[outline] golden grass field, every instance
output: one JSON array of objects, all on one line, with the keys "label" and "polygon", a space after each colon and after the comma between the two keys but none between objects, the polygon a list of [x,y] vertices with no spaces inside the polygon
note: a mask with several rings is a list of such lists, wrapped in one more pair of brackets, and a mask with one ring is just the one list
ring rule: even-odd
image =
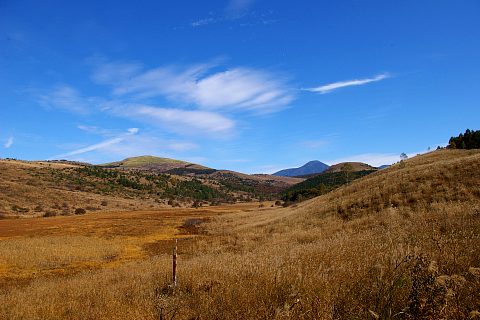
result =
[{"label": "golden grass field", "polygon": [[[49,218],[0,220],[0,319],[478,319],[480,315],[480,151],[442,150],[413,158],[358,180],[325,195],[288,208],[259,207],[257,203],[195,209],[162,209],[151,211],[113,212]],[[172,238],[179,238],[179,285],[175,288],[170,287]],[[204,219],[198,227],[181,227],[190,219]]]},{"label": "golden grass field", "polygon": [[[39,219],[11,219],[0,220],[0,285],[13,280],[30,280],[41,275],[62,275],[76,273],[85,269],[111,268],[127,261],[147,258],[154,255],[170,253],[174,238],[188,241],[194,238],[201,223],[221,214],[258,209],[259,203],[250,203],[197,209],[165,209],[153,211],[112,212],[75,216],[62,216]],[[185,221],[198,221],[199,225],[185,226]]]}]

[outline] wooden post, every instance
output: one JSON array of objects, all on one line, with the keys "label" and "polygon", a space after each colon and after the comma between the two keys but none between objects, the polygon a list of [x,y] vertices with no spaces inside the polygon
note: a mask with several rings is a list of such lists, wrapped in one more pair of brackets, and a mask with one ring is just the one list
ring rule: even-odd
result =
[{"label": "wooden post", "polygon": [[172,271],[172,277],[173,287],[176,287],[177,285],[177,239],[175,239],[175,245],[173,251],[173,255],[172,260],[173,258]]}]

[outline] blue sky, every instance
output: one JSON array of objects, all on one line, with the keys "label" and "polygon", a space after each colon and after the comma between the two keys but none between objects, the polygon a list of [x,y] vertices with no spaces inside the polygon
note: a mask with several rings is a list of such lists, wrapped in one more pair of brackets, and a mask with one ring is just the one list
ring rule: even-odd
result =
[{"label": "blue sky", "polygon": [[204,1],[79,1],[75,2],[3,0],[0,4],[0,157],[12,157],[29,160],[62,158],[99,163],[145,154],[182,159],[217,168],[226,168],[249,173],[271,172],[317,159],[330,164],[348,160],[380,165],[398,161],[401,151],[413,155],[446,143],[449,137],[468,129],[478,129],[480,110],[480,1],[270,1],[248,0]]}]

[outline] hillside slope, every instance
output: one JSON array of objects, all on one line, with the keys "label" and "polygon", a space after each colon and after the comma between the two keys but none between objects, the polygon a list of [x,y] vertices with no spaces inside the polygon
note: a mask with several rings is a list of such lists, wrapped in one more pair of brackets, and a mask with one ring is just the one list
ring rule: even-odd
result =
[{"label": "hillside slope", "polygon": [[207,169],[209,168],[200,165],[174,159],[158,157],[154,156],[138,156],[124,159],[120,161],[109,163],[99,165],[99,166],[108,168],[125,169],[152,170],[160,172],[166,172],[170,170],[180,168],[203,169]]},{"label": "hillside slope", "polygon": [[[289,309],[281,313],[287,319],[428,319],[458,319],[475,318],[480,307],[480,150],[439,150],[407,160],[354,181],[329,193],[304,202],[293,208],[280,209],[262,214],[246,214],[240,217],[227,216],[215,228],[220,232],[230,228],[233,239],[240,244],[228,249],[239,253],[238,260],[226,262],[223,279],[249,274],[248,280],[233,291],[247,294],[239,305],[228,305],[228,311],[209,305],[208,315],[248,313],[248,306],[268,309],[277,300],[266,293],[273,289],[274,295],[282,296]],[[248,289],[255,283],[261,283],[269,289],[264,291]],[[230,265],[238,266],[234,272],[227,269]],[[280,278],[280,284],[271,280]],[[267,301],[259,306],[257,301]]]},{"label": "hillside slope", "polygon": [[232,191],[236,190],[240,190],[256,194],[272,195],[281,191],[288,187],[305,180],[301,178],[285,177],[263,174],[254,174],[250,175],[229,170],[219,170],[192,163],[179,160],[149,156],[141,156],[126,159],[116,162],[101,165],[102,167],[126,170],[133,170],[148,171],[156,173],[163,173],[180,176],[203,179],[215,182],[219,182]]},{"label": "hillside slope", "polygon": [[282,200],[289,202],[295,202],[308,199],[325,194],[343,185],[372,173],[377,170],[368,170],[354,171],[346,173],[341,171],[331,172],[328,170],[320,174],[310,175],[308,179],[292,186],[282,192]]},{"label": "hillside slope", "polygon": [[[85,164],[58,161],[48,162],[35,162],[8,160],[0,160],[0,217],[71,215],[78,209],[83,209],[77,212],[143,209],[161,208],[168,206],[187,206],[248,201],[275,199],[278,193],[303,179],[289,178],[266,175],[248,175],[226,170],[216,170],[180,161],[158,158],[141,157],[129,159],[106,166],[96,166]],[[165,162],[168,167],[179,164],[183,168],[170,169],[165,173]]]},{"label": "hillside slope", "polygon": [[455,202],[476,203],[480,200],[480,152],[476,150],[467,151],[459,150],[439,150],[428,154],[415,157],[369,175],[331,193],[312,200],[306,205],[305,209],[315,210],[324,214],[330,214],[342,216],[346,219],[350,219],[371,213],[400,208],[407,210],[425,212],[442,204]]},{"label": "hillside slope", "polygon": [[84,165],[53,162],[33,162],[6,160],[0,160],[0,217],[17,217],[22,216],[27,217],[65,215],[74,214],[76,209],[83,209],[87,212],[92,211],[126,210],[160,208],[166,206],[166,202],[158,201],[158,196],[152,196],[140,189],[134,176],[126,173],[115,175],[108,170]]},{"label": "hillside slope", "polygon": [[331,166],[324,172],[329,172],[331,173],[336,172],[340,172],[344,171],[349,170],[353,172],[368,170],[373,170],[377,169],[365,163],[359,162],[343,162]]}]

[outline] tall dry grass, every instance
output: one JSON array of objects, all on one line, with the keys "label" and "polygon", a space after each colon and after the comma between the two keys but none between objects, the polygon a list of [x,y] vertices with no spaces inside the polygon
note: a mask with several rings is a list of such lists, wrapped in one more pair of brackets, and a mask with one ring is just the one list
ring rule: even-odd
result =
[{"label": "tall dry grass", "polygon": [[8,239],[0,241],[0,251],[1,263],[9,268],[19,270],[36,269],[36,270],[66,267],[73,264],[79,264],[89,262],[100,262],[113,259],[121,253],[122,249],[122,245],[105,239],[82,236],[46,236],[48,237],[16,238]]},{"label": "tall dry grass", "polygon": [[189,253],[179,257],[179,287],[170,288],[170,257],[165,254],[141,262],[129,263],[115,269],[89,271],[74,276],[58,278],[40,277],[27,284],[11,285],[0,290],[0,317],[7,319],[400,319],[472,319],[480,315],[480,216],[478,196],[480,152],[435,152],[407,161],[405,166],[389,169],[360,180],[329,194],[292,208],[221,215],[205,226],[207,234],[189,244]]}]

